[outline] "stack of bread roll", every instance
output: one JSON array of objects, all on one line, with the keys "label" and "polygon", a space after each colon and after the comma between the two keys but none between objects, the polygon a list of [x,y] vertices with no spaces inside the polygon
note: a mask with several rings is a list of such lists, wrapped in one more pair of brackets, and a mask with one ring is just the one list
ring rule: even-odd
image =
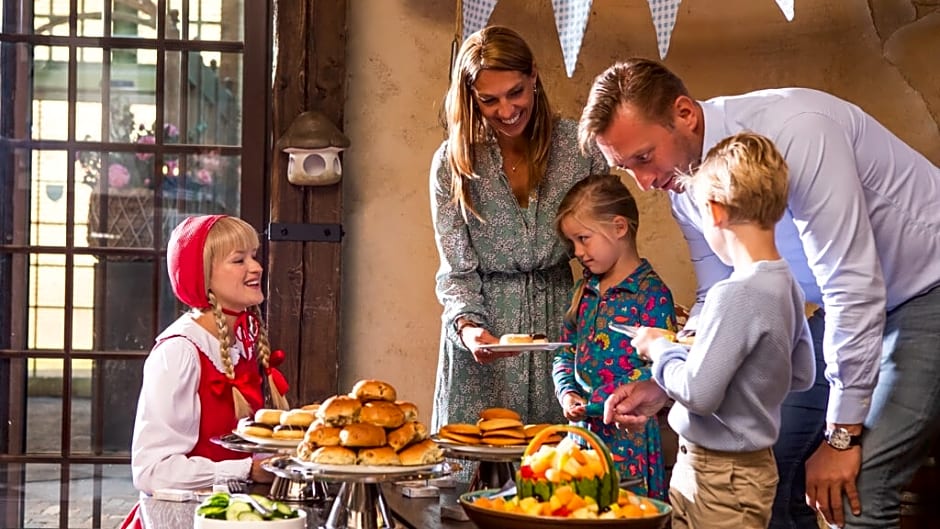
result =
[{"label": "stack of bread roll", "polygon": [[[525,445],[540,431],[550,424],[524,424],[519,414],[513,410],[495,407],[486,409],[480,412],[479,419],[476,424],[462,423],[454,423],[442,426],[438,435],[445,440],[468,445],[511,446],[516,445]],[[546,443],[561,441],[561,436],[552,436],[558,439],[549,438]]]},{"label": "stack of bread roll", "polygon": [[261,438],[268,438],[301,441],[307,429],[315,419],[315,412],[317,405],[309,405],[302,408],[289,410],[269,409],[259,409],[255,414],[252,421],[249,417],[238,422],[237,432],[250,436]]},{"label": "stack of bread roll", "polygon": [[385,466],[436,464],[444,458],[439,446],[429,439],[426,426],[417,420],[418,410],[413,403],[397,400],[397,392],[390,384],[376,380],[361,380],[355,384],[348,395],[336,395],[325,400],[316,411],[316,418],[309,426],[297,450],[297,457],[303,460],[322,464],[343,465],[370,465]]}]

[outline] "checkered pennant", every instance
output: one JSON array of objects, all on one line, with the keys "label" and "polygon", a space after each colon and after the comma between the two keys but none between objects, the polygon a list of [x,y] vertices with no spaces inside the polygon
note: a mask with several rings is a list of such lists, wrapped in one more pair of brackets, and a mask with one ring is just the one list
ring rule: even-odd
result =
[{"label": "checkered pennant", "polygon": [[463,0],[462,4],[463,8],[462,19],[463,41],[470,35],[486,26],[498,0]]},{"label": "checkered pennant", "polygon": [[661,59],[665,59],[668,52],[671,38],[671,34],[676,22],[677,12],[682,0],[648,0],[651,16],[655,27],[659,51]]},{"label": "checkered pennant", "polygon": [[792,21],[794,17],[794,0],[776,0],[776,2],[788,21]]},{"label": "checkered pennant", "polygon": [[568,77],[572,77],[575,70],[579,53],[592,5],[592,0],[552,0],[553,9],[558,33]]}]

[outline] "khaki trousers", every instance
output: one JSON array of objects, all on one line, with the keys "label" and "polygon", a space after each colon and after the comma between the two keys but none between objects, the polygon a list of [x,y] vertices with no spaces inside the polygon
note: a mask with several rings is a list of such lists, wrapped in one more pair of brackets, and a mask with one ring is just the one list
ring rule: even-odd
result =
[{"label": "khaki trousers", "polygon": [[672,472],[669,495],[673,510],[672,529],[766,529],[769,523],[778,478],[774,456],[770,448],[752,452],[727,452],[711,450],[697,446],[680,437],[677,460]]}]

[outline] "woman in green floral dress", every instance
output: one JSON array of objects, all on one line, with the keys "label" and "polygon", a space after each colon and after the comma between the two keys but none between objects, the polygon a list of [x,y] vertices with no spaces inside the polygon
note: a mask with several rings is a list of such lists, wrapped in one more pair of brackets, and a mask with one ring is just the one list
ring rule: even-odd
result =
[{"label": "woman in green floral dress", "polygon": [[542,333],[557,341],[573,278],[564,244],[555,236],[553,221],[560,201],[573,184],[593,173],[604,173],[609,169],[597,150],[584,157],[578,148],[576,123],[553,115],[528,45],[515,31],[492,25],[468,37],[458,53],[446,99],[444,116],[448,137],[434,155],[430,175],[431,210],[441,263],[436,278],[436,291],[443,308],[440,352],[434,398],[432,432],[444,424],[477,421],[480,410],[496,406],[514,409],[529,423],[565,421],[555,401],[551,374],[553,354],[548,352],[494,353],[485,348],[507,333]]}]

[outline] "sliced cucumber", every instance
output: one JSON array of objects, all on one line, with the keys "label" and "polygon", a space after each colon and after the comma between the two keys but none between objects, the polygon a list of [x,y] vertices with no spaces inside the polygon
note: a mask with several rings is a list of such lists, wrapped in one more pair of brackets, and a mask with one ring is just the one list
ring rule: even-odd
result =
[{"label": "sliced cucumber", "polygon": [[203,505],[221,506],[223,507],[228,505],[230,499],[229,494],[220,492],[221,493],[216,493],[210,496],[203,501]]},{"label": "sliced cucumber", "polygon": [[228,506],[226,510],[226,519],[230,521],[239,520],[242,513],[253,512],[251,505],[245,502],[237,501],[233,501]]},{"label": "sliced cucumber", "polygon": [[274,502],[266,497],[262,495],[258,494],[250,494],[251,497],[256,501],[263,507],[269,510],[273,510],[274,508],[273,506]]},{"label": "sliced cucumber", "polygon": [[254,511],[250,511],[248,512],[242,512],[238,514],[237,521],[262,521],[266,519]]},{"label": "sliced cucumber", "polygon": [[197,514],[209,518],[225,519],[226,508],[225,506],[221,506],[205,505],[207,506],[202,506],[197,509]]},{"label": "sliced cucumber", "polygon": [[276,510],[276,514],[284,518],[293,518],[298,516],[295,510],[283,503],[279,502],[274,502]]}]

